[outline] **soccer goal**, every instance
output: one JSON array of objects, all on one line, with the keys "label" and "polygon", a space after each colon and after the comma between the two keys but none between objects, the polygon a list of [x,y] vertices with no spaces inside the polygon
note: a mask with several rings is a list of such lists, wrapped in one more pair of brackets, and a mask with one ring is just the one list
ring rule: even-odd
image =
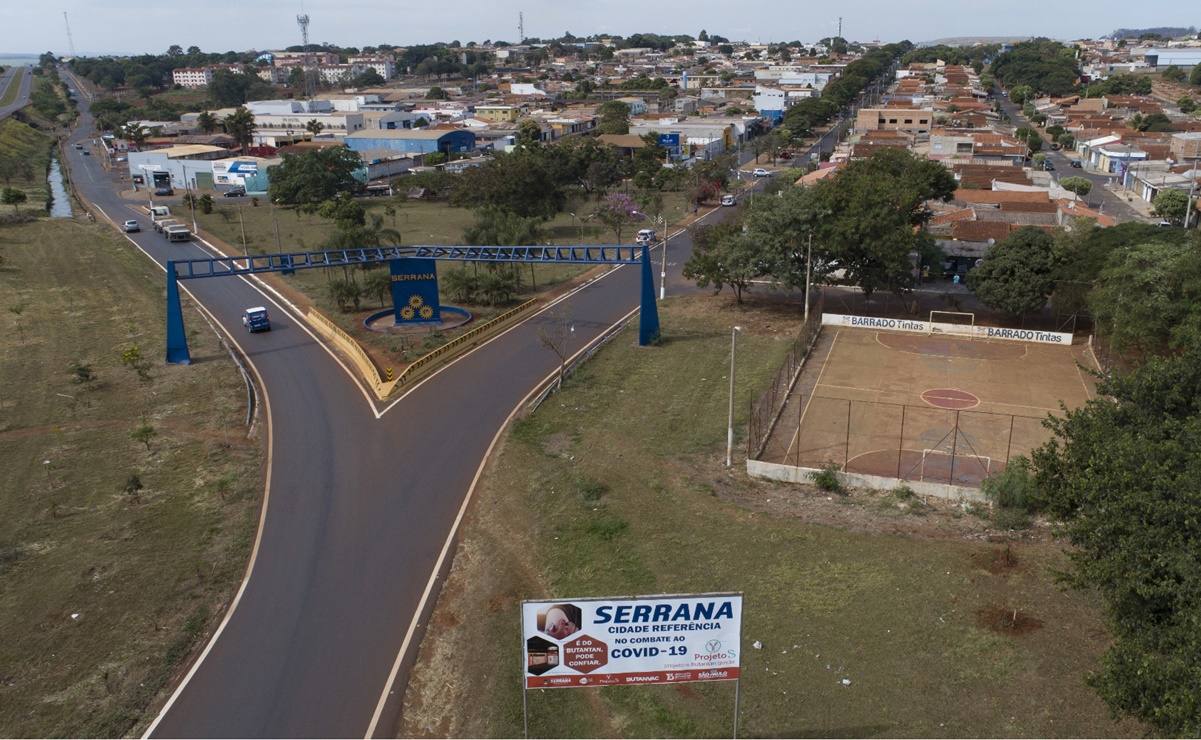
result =
[{"label": "soccer goal", "polygon": [[928,473],[926,464],[930,466],[929,475],[939,480],[946,480],[951,483],[952,472],[962,472],[961,465],[978,465],[983,468],[986,477],[992,475],[992,458],[988,456],[959,454],[953,456],[951,452],[938,449],[923,449],[920,465],[919,480],[924,481]]},{"label": "soccer goal", "polygon": [[960,312],[932,310],[930,314],[929,327],[929,334],[948,334],[970,338],[974,337],[975,314],[968,312]]}]

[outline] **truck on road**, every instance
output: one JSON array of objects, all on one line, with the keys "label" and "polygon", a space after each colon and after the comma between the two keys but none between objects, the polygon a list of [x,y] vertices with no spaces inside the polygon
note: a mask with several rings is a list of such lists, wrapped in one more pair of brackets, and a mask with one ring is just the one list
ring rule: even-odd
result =
[{"label": "truck on road", "polygon": [[190,240],[191,233],[187,226],[177,223],[172,225],[165,227],[163,231],[165,237],[171,242],[185,242]]}]

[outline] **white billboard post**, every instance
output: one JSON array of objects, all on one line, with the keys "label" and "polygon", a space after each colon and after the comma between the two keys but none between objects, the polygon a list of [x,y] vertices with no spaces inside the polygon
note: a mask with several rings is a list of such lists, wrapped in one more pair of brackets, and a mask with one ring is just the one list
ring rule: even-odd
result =
[{"label": "white billboard post", "polygon": [[721,681],[735,681],[734,734],[737,738],[742,602],[742,593],[713,593],[688,595],[667,595],[522,601],[523,702],[526,734],[528,738],[528,689],[536,689]]}]

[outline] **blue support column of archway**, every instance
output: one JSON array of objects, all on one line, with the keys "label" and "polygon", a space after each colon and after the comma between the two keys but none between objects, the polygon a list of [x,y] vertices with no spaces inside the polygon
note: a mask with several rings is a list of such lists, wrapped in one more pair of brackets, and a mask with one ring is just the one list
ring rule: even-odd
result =
[{"label": "blue support column of archway", "polygon": [[639,337],[639,346],[646,346],[659,340],[660,326],[655,295],[655,289],[652,269],[649,256],[650,246],[644,246],[641,259],[642,280]]},{"label": "blue support column of archway", "polygon": [[167,342],[166,363],[177,364],[189,365],[191,361],[186,339],[179,293],[177,276],[174,261],[168,261],[166,266],[167,276]]}]

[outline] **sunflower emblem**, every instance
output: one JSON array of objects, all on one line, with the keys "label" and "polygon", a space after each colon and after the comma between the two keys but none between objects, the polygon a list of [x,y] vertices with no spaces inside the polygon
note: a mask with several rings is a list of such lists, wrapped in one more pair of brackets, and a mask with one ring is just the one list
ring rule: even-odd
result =
[{"label": "sunflower emblem", "polygon": [[432,307],[427,305],[423,305],[419,310],[420,315],[422,319],[428,320],[432,318],[434,313]]},{"label": "sunflower emblem", "polygon": [[408,305],[414,309],[419,308],[424,305],[424,299],[419,295],[412,295],[408,301]]},{"label": "sunflower emblem", "polygon": [[409,306],[404,306],[400,311],[401,318],[405,320],[409,321],[413,319],[415,315],[414,307]]}]

